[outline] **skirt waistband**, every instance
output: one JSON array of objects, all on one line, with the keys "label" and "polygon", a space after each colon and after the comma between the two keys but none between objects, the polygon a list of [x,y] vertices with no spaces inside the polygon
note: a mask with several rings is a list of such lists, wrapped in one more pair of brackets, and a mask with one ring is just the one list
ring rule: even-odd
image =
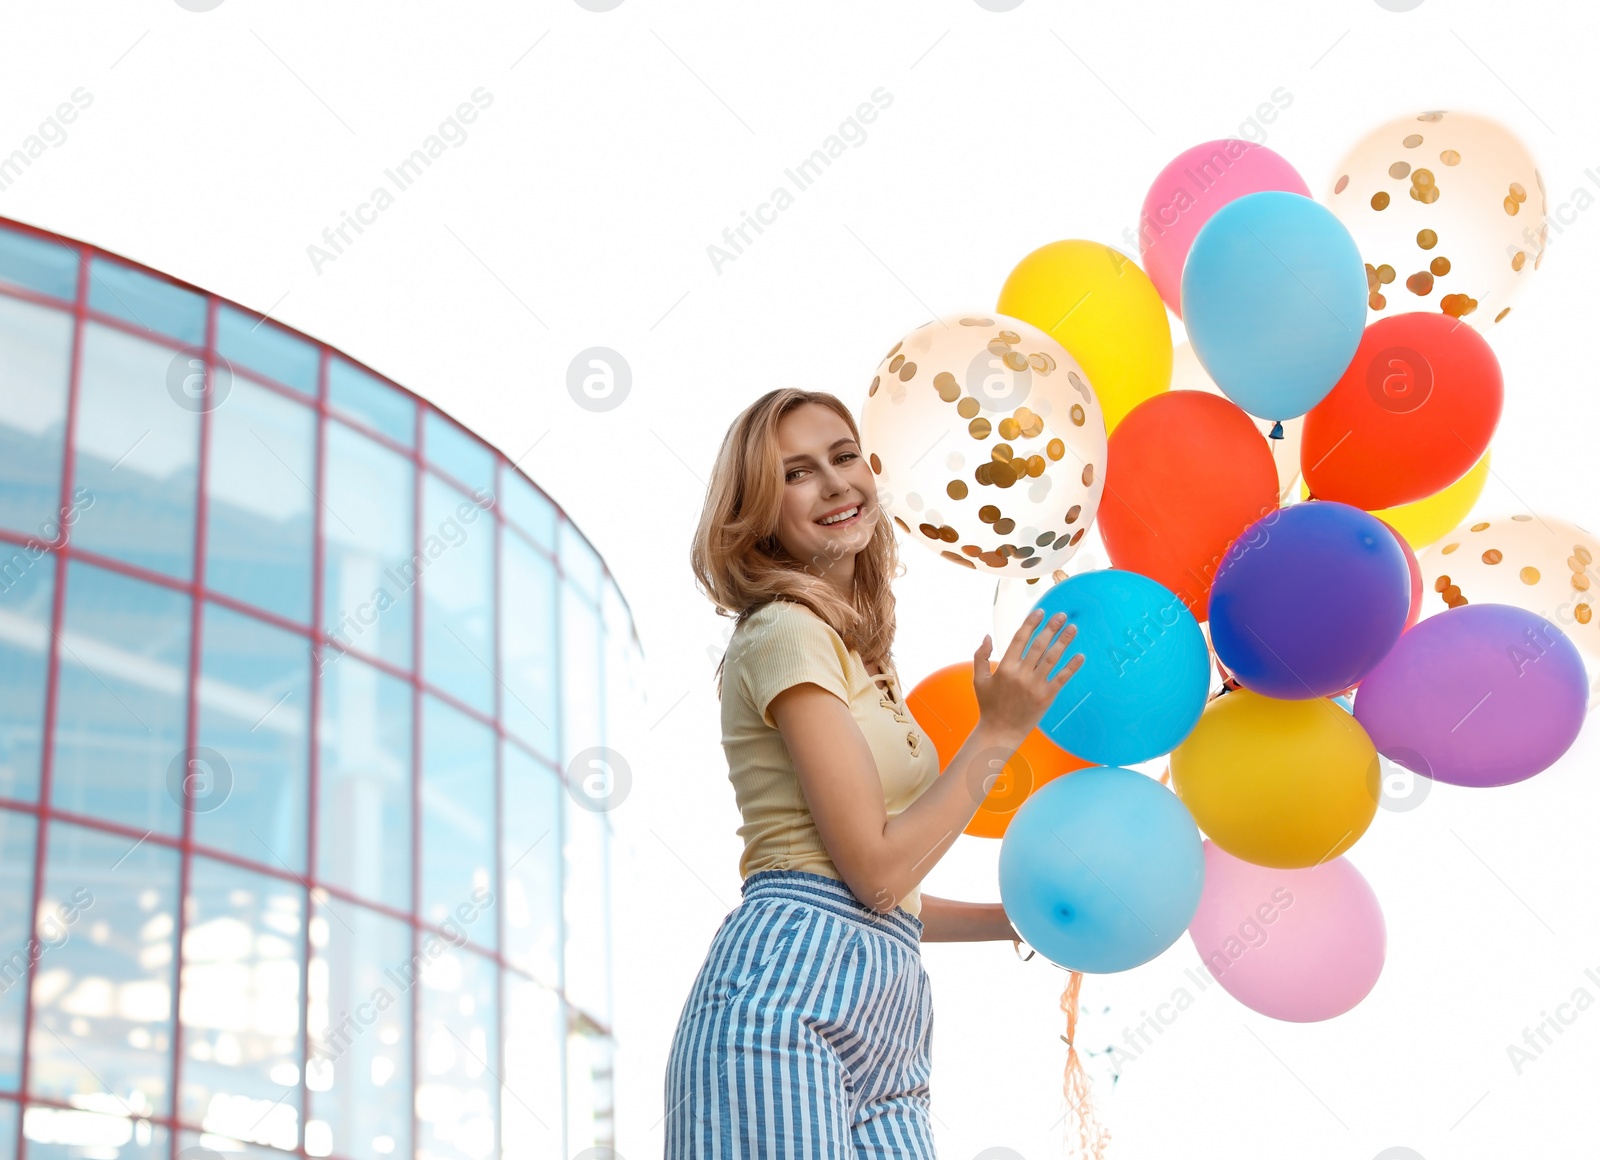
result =
[{"label": "skirt waistband", "polygon": [[744,880],[740,891],[745,900],[767,897],[785,898],[804,902],[849,921],[862,928],[890,935],[920,954],[921,937],[923,922],[899,905],[887,913],[880,913],[860,902],[845,882],[812,872],[789,869],[771,869],[756,872]]}]

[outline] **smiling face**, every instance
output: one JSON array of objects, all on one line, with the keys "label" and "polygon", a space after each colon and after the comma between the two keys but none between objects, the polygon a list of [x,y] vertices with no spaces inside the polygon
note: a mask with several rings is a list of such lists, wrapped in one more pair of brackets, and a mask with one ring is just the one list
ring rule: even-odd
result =
[{"label": "smiling face", "polygon": [[[870,542],[880,516],[875,479],[870,466],[844,419],[828,406],[807,403],[791,411],[780,420],[778,434],[785,475],[785,492],[776,534],[783,547],[811,571],[820,574],[848,597],[852,590],[855,554]],[[852,518],[828,527],[817,522],[825,516],[854,507],[858,510]]]}]

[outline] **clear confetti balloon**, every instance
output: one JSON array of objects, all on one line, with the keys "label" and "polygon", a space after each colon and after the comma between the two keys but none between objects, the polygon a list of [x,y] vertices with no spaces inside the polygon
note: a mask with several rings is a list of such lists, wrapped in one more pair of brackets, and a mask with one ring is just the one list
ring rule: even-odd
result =
[{"label": "clear confetti balloon", "polygon": [[[996,583],[992,612],[992,628],[996,654],[1002,654],[1025,620],[1047,590],[1068,577],[1069,570],[1057,567],[1047,576],[1032,578],[1002,576]],[[1092,527],[1075,552],[1070,573],[1074,575],[1107,567],[1106,554],[1096,528]]]},{"label": "clear confetti balloon", "polygon": [[1434,111],[1397,118],[1373,130],[1338,163],[1326,202],[1354,237],[1367,268],[1369,321],[1397,313],[1437,310],[1468,322],[1483,333],[1510,314],[1510,300],[1541,262],[1548,236],[1546,195],[1542,179],[1526,146],[1509,129],[1487,118],[1463,112]]},{"label": "clear confetti balloon", "polygon": [[1104,485],[1107,439],[1103,410],[1082,368],[1058,342],[1028,323],[993,312],[953,315],[924,324],[892,347],[877,366],[860,416],[863,436],[882,502],[904,533],[951,562],[999,576],[1046,577],[1072,557],[1097,511]]},{"label": "clear confetti balloon", "polygon": [[1464,604],[1509,604],[1536,614],[1560,629],[1576,645],[1589,677],[1589,710],[1600,704],[1600,578],[1594,563],[1600,556],[1600,539],[1576,525],[1544,515],[1520,513],[1506,517],[1472,519],[1417,555],[1423,575],[1423,619]]},{"label": "clear confetti balloon", "polygon": [[[1300,450],[1304,419],[1304,415],[1283,421],[1281,438],[1270,439],[1275,422],[1247,414],[1264,437],[1268,439],[1279,481],[1279,503],[1286,505],[1297,501],[1299,493],[1296,483],[1300,478]],[[1224,397],[1225,393],[1220,390],[1201,364],[1190,343],[1184,341],[1174,348],[1171,390],[1197,390]]]}]

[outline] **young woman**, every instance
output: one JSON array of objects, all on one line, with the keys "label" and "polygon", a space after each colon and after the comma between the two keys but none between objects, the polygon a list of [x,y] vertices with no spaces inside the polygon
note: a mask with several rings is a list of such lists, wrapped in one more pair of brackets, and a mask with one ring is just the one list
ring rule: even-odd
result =
[{"label": "young woman", "polygon": [[1028,648],[1038,612],[1020,629],[992,673],[987,635],[972,657],[980,721],[942,776],[934,747],[907,710],[890,654],[895,628],[896,541],[850,411],[831,394],[782,388],[760,398],[735,420],[722,443],[690,556],[698,585],[737,624],[718,672],[724,749],[742,821],[742,902],[724,919],[684,1005],[670,1051],[665,1087],[665,1157],[934,1157],[929,1100],[932,1007],[919,942],[1019,939],[1000,906],[921,896],[918,885],[972,819],[997,775],[1083,661],[1079,654],[1051,675],[1076,630],[1055,618]]}]

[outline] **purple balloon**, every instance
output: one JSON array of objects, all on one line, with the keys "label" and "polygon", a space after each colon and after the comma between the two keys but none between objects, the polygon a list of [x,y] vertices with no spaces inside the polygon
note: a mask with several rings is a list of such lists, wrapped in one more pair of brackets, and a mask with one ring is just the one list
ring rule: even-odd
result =
[{"label": "purple balloon", "polygon": [[1358,683],[1388,653],[1403,632],[1410,606],[1410,572],[1403,549],[1386,524],[1359,508],[1331,501],[1309,501],[1272,512],[1254,523],[1230,545],[1212,586],[1208,608],[1212,644],[1220,661],[1245,688],[1270,697],[1287,700],[1332,696]]},{"label": "purple balloon", "polygon": [[1563,755],[1576,739],[1584,723],[1588,690],[1586,673],[1578,649],[1557,626],[1532,612],[1511,605],[1469,604],[1451,609],[1413,625],[1356,690],[1354,714],[1381,754],[1413,771],[1452,785],[1484,787],[1515,783],[1543,771]]}]

